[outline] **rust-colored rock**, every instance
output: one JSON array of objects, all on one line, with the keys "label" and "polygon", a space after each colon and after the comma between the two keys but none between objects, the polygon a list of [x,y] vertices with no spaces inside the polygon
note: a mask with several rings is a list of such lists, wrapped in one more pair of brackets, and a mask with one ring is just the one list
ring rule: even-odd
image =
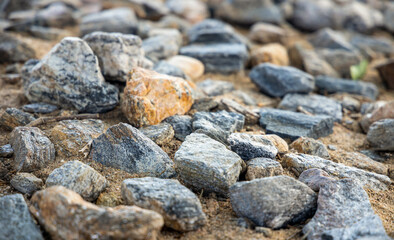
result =
[{"label": "rust-colored rock", "polygon": [[259,48],[252,52],[251,58],[251,62],[253,66],[259,65],[261,63],[267,63],[265,62],[271,63],[276,65],[285,66],[289,65],[289,59],[288,54],[286,49],[283,45],[276,43],[271,43],[273,44],[269,44],[262,46],[264,47]]},{"label": "rust-colored rock", "polygon": [[192,92],[192,87],[184,79],[157,73],[157,72],[137,67],[130,72],[130,77],[124,90],[124,98],[122,104],[122,109],[125,115],[132,125],[138,127],[158,124],[167,117],[178,114],[181,115],[186,113],[191,107],[193,103]]},{"label": "rust-colored rock", "polygon": [[30,211],[53,239],[68,239],[72,240],[81,239],[156,239],[158,233],[161,229],[164,223],[163,217],[159,214],[153,211],[144,209],[134,206],[121,206],[113,208],[106,208],[97,206],[84,200],[76,193],[61,186],[55,186],[35,193],[31,199]]}]

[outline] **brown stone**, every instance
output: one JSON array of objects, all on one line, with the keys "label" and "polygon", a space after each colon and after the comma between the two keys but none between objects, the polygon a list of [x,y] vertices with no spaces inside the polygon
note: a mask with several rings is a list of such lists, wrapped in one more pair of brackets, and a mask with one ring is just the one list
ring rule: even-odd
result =
[{"label": "brown stone", "polygon": [[266,135],[261,135],[261,137],[269,140],[273,143],[278,150],[279,153],[284,153],[289,151],[289,147],[286,141],[280,137],[274,134],[268,134]]},{"label": "brown stone", "polygon": [[318,140],[316,140],[312,138],[304,137],[300,137],[289,146],[297,151],[297,152],[322,157],[320,158],[330,159],[330,156],[326,147],[323,143]]},{"label": "brown stone", "polygon": [[253,51],[252,50],[251,60],[251,64],[254,66],[258,65],[262,63],[266,63],[266,62],[282,66],[286,66],[289,65],[289,59],[286,48],[282,45],[277,43],[273,43],[271,44],[264,45],[264,46]]},{"label": "brown stone", "polygon": [[345,165],[354,167],[365,170],[371,172],[373,172],[384,175],[388,175],[389,174],[387,165],[373,160],[367,156],[361,153],[355,152],[349,152],[341,150],[337,150],[336,153],[332,155],[333,160],[337,162],[341,163]]},{"label": "brown stone", "polygon": [[131,75],[124,90],[124,98],[122,102],[122,109],[129,122],[137,127],[152,125],[158,124],[167,117],[178,114],[181,115],[185,114],[191,107],[193,103],[192,92],[192,87],[184,79],[157,73],[157,72],[137,67],[131,71],[130,75]]},{"label": "brown stone", "polygon": [[394,59],[391,59],[386,62],[381,64],[376,67],[379,72],[380,76],[385,84],[386,84],[387,88],[392,89],[394,89]]},{"label": "brown stone", "polygon": [[78,194],[61,186],[55,186],[35,193],[31,199],[30,211],[40,224],[50,235],[54,239],[145,239],[156,239],[158,233],[162,228],[164,221],[161,215],[153,211],[144,209],[134,206],[122,206],[111,208],[99,207],[82,199]]},{"label": "brown stone", "polygon": [[388,102],[381,106],[380,106],[371,113],[365,115],[362,119],[360,123],[360,124],[365,132],[367,132],[370,126],[375,122],[384,119],[390,118],[394,118],[394,100]]},{"label": "brown stone", "polygon": [[167,61],[167,62],[179,68],[187,75],[192,79],[196,79],[200,77],[204,74],[205,69],[203,63],[197,59],[187,56],[177,55],[172,57]]},{"label": "brown stone", "polygon": [[249,38],[253,41],[254,41],[265,44],[268,43],[277,42],[281,42],[281,40],[286,34],[286,32],[281,28],[272,24],[262,23],[257,23],[252,26],[249,34]]}]

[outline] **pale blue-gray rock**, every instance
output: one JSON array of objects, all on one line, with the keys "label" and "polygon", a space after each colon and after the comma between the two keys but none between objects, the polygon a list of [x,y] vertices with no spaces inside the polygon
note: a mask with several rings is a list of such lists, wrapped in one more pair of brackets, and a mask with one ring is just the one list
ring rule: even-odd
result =
[{"label": "pale blue-gray rock", "polygon": [[332,25],[331,14],[333,5],[334,5],[331,1],[321,0],[316,1],[300,0],[296,0],[293,5],[293,13],[290,20],[292,24],[296,27],[301,30],[308,31],[316,31],[322,28],[329,27]]},{"label": "pale blue-gray rock", "polygon": [[20,41],[20,40],[13,36],[7,33],[2,32],[0,36],[0,63],[5,63],[9,62],[9,63],[26,61],[32,58],[35,58],[35,51],[26,44]]},{"label": "pale blue-gray rock", "polygon": [[78,14],[73,13],[76,10],[75,7],[65,3],[66,2],[53,2],[48,4],[43,8],[39,9],[36,13],[34,17],[34,25],[49,27],[58,28],[63,28],[67,26],[72,26],[77,24],[78,20]]},{"label": "pale blue-gray rock", "polygon": [[390,53],[394,52],[393,47],[393,45],[390,39],[382,37],[373,37],[365,35],[354,35],[351,39],[350,43],[354,46],[361,50],[363,50],[368,49],[378,53],[390,54]]},{"label": "pale blue-gray rock", "polygon": [[142,47],[143,51],[145,52],[145,56],[150,60],[154,62],[168,58],[177,55],[180,49],[182,42],[178,40],[180,39],[178,35],[156,35],[143,40]]},{"label": "pale blue-gray rock", "polygon": [[348,51],[352,51],[356,50],[353,47],[345,38],[341,33],[333,30],[329,28],[324,28],[319,31],[312,36],[309,41],[310,41],[315,48],[316,48],[339,49]]},{"label": "pale blue-gray rock", "polygon": [[248,180],[252,180],[258,178],[270,177],[279,175],[283,175],[283,169],[281,165],[278,161],[272,159],[266,158],[254,158],[247,162],[247,171],[245,175],[245,179]]},{"label": "pale blue-gray rock", "polygon": [[30,196],[35,192],[41,189],[44,184],[42,180],[34,175],[30,173],[16,173],[12,178],[10,182],[11,186],[13,187],[20,192],[24,194],[26,194]]},{"label": "pale blue-gray rock", "polygon": [[256,134],[240,133],[232,133],[227,140],[232,151],[238,154],[243,160],[247,161],[254,158],[261,158],[259,157],[274,159],[279,151],[272,142],[261,135]]},{"label": "pale blue-gray rock", "polygon": [[207,79],[203,81],[196,84],[206,95],[211,96],[215,96],[222,95],[224,94],[232,91],[235,90],[234,84],[230,82],[218,80]]},{"label": "pale blue-gray rock", "polygon": [[139,129],[142,133],[154,142],[159,145],[161,145],[165,144],[169,142],[173,139],[174,135],[174,130],[171,124],[162,122],[156,125],[153,125],[145,127]]},{"label": "pale blue-gray rock", "polygon": [[175,115],[167,118],[164,121],[170,124],[174,130],[175,136],[178,140],[184,141],[186,137],[192,133],[192,117],[187,115]]},{"label": "pale blue-gray rock", "polygon": [[392,2],[389,7],[385,10],[384,15],[384,22],[385,28],[391,32],[392,33],[394,33],[394,5]]},{"label": "pale blue-gray rock", "polygon": [[377,150],[388,151],[394,151],[394,119],[383,119],[373,123],[369,128],[367,135],[367,140],[373,149]]},{"label": "pale blue-gray rock", "polygon": [[24,126],[33,121],[37,119],[31,114],[15,108],[8,108],[1,114],[0,119],[0,127],[2,127],[8,130],[11,130],[18,126]]},{"label": "pale blue-gray rock", "polygon": [[159,61],[154,65],[153,70],[159,73],[168,75],[178,77],[185,79],[187,78],[186,75],[183,70],[178,67],[171,64],[165,61]]},{"label": "pale blue-gray rock", "polygon": [[228,43],[243,43],[239,36],[235,32],[231,26],[219,20],[213,19],[206,19],[194,25],[188,32],[189,44],[199,43],[202,44]]},{"label": "pale blue-gray rock", "polygon": [[283,67],[274,65],[269,63],[263,63],[253,68],[249,75],[253,83],[255,83],[262,93],[266,94],[272,97],[282,97],[289,93],[308,93],[314,90],[315,81],[314,78],[310,75],[296,68],[287,66]]},{"label": "pale blue-gray rock", "polygon": [[59,108],[55,105],[54,105],[46,103],[34,103],[30,104],[27,104],[22,107],[22,110],[26,112],[33,113],[44,113],[44,114],[53,112],[57,110]]},{"label": "pale blue-gray rock", "polygon": [[0,157],[8,158],[12,157],[12,156],[14,153],[14,151],[10,144],[5,144],[7,145],[0,146]]}]

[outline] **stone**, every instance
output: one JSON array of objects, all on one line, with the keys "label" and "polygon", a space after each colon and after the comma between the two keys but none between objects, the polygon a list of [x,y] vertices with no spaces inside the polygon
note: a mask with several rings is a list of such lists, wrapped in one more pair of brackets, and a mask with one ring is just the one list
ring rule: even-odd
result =
[{"label": "stone", "polygon": [[218,80],[207,79],[203,81],[198,83],[197,86],[198,87],[207,95],[210,96],[218,96],[232,91],[235,90],[234,84],[230,82]]},{"label": "stone", "polygon": [[84,200],[76,193],[61,186],[54,186],[35,193],[31,199],[30,211],[49,235],[54,239],[67,239],[90,238],[94,236],[105,239],[156,239],[164,223],[162,216],[154,211],[142,209],[135,206],[121,206],[110,208],[100,207]]},{"label": "stone", "polygon": [[144,40],[142,44],[142,48],[144,51],[147,58],[154,62],[168,58],[177,55],[180,49],[182,43],[180,40],[182,39],[180,34],[179,31],[177,35],[159,35],[151,37],[148,38]]},{"label": "stone", "polygon": [[353,97],[348,96],[345,94],[339,94],[338,99],[341,104],[343,109],[346,109],[353,112],[359,112],[361,107],[361,104],[359,100]]},{"label": "stone", "polygon": [[127,179],[123,181],[121,189],[124,202],[129,205],[134,205],[145,209],[149,209],[159,213],[163,216],[165,225],[168,227],[178,231],[191,231],[199,229],[206,224],[207,220],[198,197],[191,191],[176,180],[170,179],[161,179],[149,177],[144,178],[139,178]]},{"label": "stone", "polygon": [[70,32],[71,31],[56,28],[52,28],[37,26],[30,26],[26,31],[26,33],[33,37],[38,38],[45,40],[52,41],[64,38],[65,37],[72,35]]},{"label": "stone", "polygon": [[312,138],[302,137],[300,137],[289,146],[297,151],[297,152],[312,155],[322,157],[320,158],[330,159],[330,156],[326,147],[321,141],[316,140]]},{"label": "stone", "polygon": [[131,0],[127,2],[129,2],[139,18],[154,20],[157,20],[168,14],[169,14],[169,10],[162,1],[158,0],[149,1],[139,0]]},{"label": "stone", "polygon": [[357,152],[350,152],[341,150],[337,150],[335,154],[333,156],[333,160],[336,162],[342,163],[348,166],[356,167],[360,169],[362,169],[366,171],[373,172],[384,175],[388,175],[389,171],[387,165],[380,163],[375,161],[369,157],[361,153]]},{"label": "stone", "polygon": [[43,168],[55,160],[55,149],[53,144],[44,134],[39,128],[35,127],[17,127],[11,132],[10,139],[10,143],[14,151],[14,158],[13,167],[16,171],[20,171],[31,172]]},{"label": "stone", "polygon": [[32,115],[15,108],[8,108],[1,114],[0,119],[0,126],[6,129],[7,130],[12,130],[16,127],[20,126],[24,126],[37,119]]},{"label": "stone", "polygon": [[209,16],[209,12],[205,2],[198,0],[190,0],[186,1],[180,0],[168,0],[167,2],[166,0],[166,5],[170,10],[173,13],[184,18],[190,22],[193,23],[197,23]]},{"label": "stone", "polygon": [[367,194],[361,186],[351,179],[343,179],[335,181],[330,181],[320,187],[318,198],[318,205],[316,213],[312,219],[303,227],[303,233],[308,236],[308,240],[319,239],[389,239],[381,221],[372,208]]},{"label": "stone", "polygon": [[92,141],[90,154],[93,160],[107,166],[123,170],[129,173],[166,178],[171,177],[175,175],[175,171],[173,167],[173,163],[166,153],[156,144],[137,129],[125,123],[119,123],[119,124],[112,126],[104,133]]},{"label": "stone", "polygon": [[105,112],[114,108],[118,103],[118,88],[105,82],[100,70],[97,58],[86,42],[81,39],[73,37],[66,37],[61,42],[54,46],[50,52],[39,62],[34,65],[34,62],[27,62],[28,66],[25,65],[24,82],[24,88],[26,97],[32,102],[43,102],[56,105],[66,109],[75,109],[80,112],[97,113]]},{"label": "stone", "polygon": [[0,197],[0,225],[2,226],[0,229],[0,236],[5,239],[26,239],[27,237],[32,240],[43,240],[44,238],[41,232],[39,227],[35,223],[29,212],[29,209],[22,195],[20,194],[13,194]]},{"label": "stone", "polygon": [[169,143],[173,138],[175,133],[173,128],[172,127],[169,123],[161,123],[159,124],[150,126],[139,129],[143,134],[149,138],[154,142],[159,145],[163,145]]},{"label": "stone", "polygon": [[268,228],[277,229],[285,227],[290,224],[295,224],[304,221],[315,213],[317,196],[315,192],[307,186],[291,177],[282,175],[282,176],[267,177],[245,182],[240,182],[233,185],[230,189],[230,198],[232,207],[238,216],[248,218],[257,226],[270,227]]},{"label": "stone", "polygon": [[204,64],[205,72],[208,73],[218,73],[227,75],[232,73],[236,73],[243,70],[246,62],[248,58],[248,52],[244,44],[210,44],[206,45],[202,44],[194,44],[180,48],[180,54],[195,58],[202,62]]},{"label": "stone", "polygon": [[88,14],[82,18],[80,25],[81,37],[89,33],[97,31],[106,32],[116,32],[128,34],[132,34],[136,33],[137,27],[137,19],[134,12],[129,8],[123,7],[125,8],[114,8],[95,13]]},{"label": "stone", "polygon": [[83,40],[86,41],[98,59],[101,71],[106,80],[125,82],[127,81],[130,70],[134,67],[142,66],[142,62],[144,57],[144,53],[142,49],[142,40],[137,36],[129,34],[99,32],[94,32],[84,36]]},{"label": "stone", "polygon": [[169,123],[172,127],[174,131],[174,134],[177,139],[181,141],[184,141],[186,137],[192,133],[192,117],[187,115],[175,115],[167,118],[163,121]]},{"label": "stone", "polygon": [[273,232],[270,228],[262,227],[257,226],[256,228],[255,226],[255,231],[259,233],[261,233],[265,236],[263,237],[271,238],[273,234]]},{"label": "stone", "polygon": [[389,155],[378,151],[370,150],[360,150],[359,152],[364,155],[368,157],[374,161],[383,163],[389,160]]},{"label": "stone", "polygon": [[187,20],[176,15],[170,14],[161,18],[160,21],[157,22],[158,27],[165,28],[173,28],[178,29],[181,33],[185,33],[191,28],[192,24],[188,21]]},{"label": "stone", "polygon": [[275,42],[279,42],[279,44],[286,35],[286,31],[283,29],[275,25],[266,23],[258,22],[260,23],[255,23],[250,29],[249,34],[249,38],[253,41],[264,44]]},{"label": "stone", "polygon": [[200,77],[204,74],[204,64],[200,61],[197,59],[191,57],[179,55],[176,55],[167,60],[168,63],[179,68],[180,69],[188,76],[192,79],[196,79]]},{"label": "stone", "polygon": [[375,100],[379,93],[377,87],[372,83],[360,81],[355,81],[344,79],[333,78],[324,76],[319,76],[315,78],[316,82],[316,85],[318,92],[331,94],[332,93],[347,93],[359,95],[367,97],[373,100]]},{"label": "stone", "polygon": [[352,52],[347,50],[339,49],[317,49],[316,51],[317,55],[331,65],[331,66],[340,76],[345,77],[349,77],[351,76],[350,71],[350,67],[358,64],[362,61],[362,57],[358,52],[354,51]]},{"label": "stone", "polygon": [[183,79],[162,74],[159,74],[153,71],[140,68],[134,68],[124,90],[124,98],[122,104],[122,108],[123,112],[131,124],[138,127],[158,124],[167,117],[178,114],[184,114],[189,111],[193,103],[192,91],[192,87]]},{"label": "stone", "polygon": [[243,133],[232,133],[227,140],[232,151],[238,154],[243,160],[247,161],[251,159],[258,158],[266,158],[275,159],[276,155],[278,151],[275,146],[271,141],[260,136],[262,135]]},{"label": "stone", "polygon": [[359,34],[353,36],[350,41],[351,44],[361,51],[367,49],[372,51],[376,53],[389,54],[393,52],[392,45],[390,39],[382,37],[371,37],[367,35],[363,35]]},{"label": "stone", "polygon": [[334,5],[331,1],[327,1],[323,0],[310,2],[306,0],[295,0],[293,7],[293,13],[291,19],[290,19],[292,24],[299,29],[305,31],[312,31],[310,32],[316,31],[322,28],[329,27],[332,25],[331,16],[332,9]]},{"label": "stone", "polygon": [[241,114],[245,116],[245,123],[248,124],[253,124],[251,125],[258,123],[259,119],[260,116],[253,110],[251,110],[242,105],[237,102],[230,99],[224,98],[223,97],[220,101],[220,108],[222,108],[227,111]]},{"label": "stone", "polygon": [[309,40],[315,48],[337,49],[341,50],[350,51],[354,51],[354,50],[353,46],[349,43],[341,33],[337,31],[335,31],[329,28],[325,28],[320,30],[315,34]]},{"label": "stone", "polygon": [[279,153],[284,153],[289,151],[289,147],[286,141],[277,135],[273,134],[269,134],[265,135],[261,135],[261,138],[267,139],[271,141],[275,146],[278,150]]},{"label": "stone", "polygon": [[187,185],[199,191],[202,190],[206,193],[213,192],[223,196],[228,196],[229,187],[236,182],[240,174],[242,167],[242,159],[235,153],[227,149],[225,145],[208,137],[207,135],[199,133],[193,133],[187,137],[175,154],[174,160],[177,172],[180,180]]},{"label": "stone", "polygon": [[260,178],[270,177],[279,175],[283,175],[283,169],[279,162],[275,161],[275,160],[267,158],[254,158],[247,162],[247,171],[245,177],[248,181]]},{"label": "stone", "polygon": [[75,17],[73,12],[73,8],[65,3],[61,2],[55,2],[51,3],[44,8],[38,10],[34,17],[35,25],[44,26],[48,27],[63,28],[67,26],[71,26],[76,25],[78,20],[76,15]]},{"label": "stone", "polygon": [[13,156],[14,152],[14,151],[10,144],[5,144],[7,145],[0,146],[0,157],[9,158]]},{"label": "stone", "polygon": [[391,32],[392,33],[394,33],[394,4],[391,4],[390,7],[387,8],[384,13],[384,22],[385,28]]},{"label": "stone", "polygon": [[253,68],[249,75],[253,83],[255,83],[262,93],[266,94],[272,97],[282,97],[289,93],[307,93],[312,91],[314,87],[315,83],[314,78],[310,75],[304,72],[293,67],[282,67],[278,66],[268,63],[263,63]]},{"label": "stone", "polygon": [[251,63],[254,67],[262,63],[270,63],[276,65],[282,66],[286,66],[289,65],[289,59],[286,48],[282,45],[278,43],[271,43],[258,48],[252,52],[251,57]]},{"label": "stone", "polygon": [[42,188],[44,184],[42,180],[34,175],[30,173],[20,173],[22,172],[15,174],[12,178],[10,182],[11,186],[23,194],[31,195]]},{"label": "stone", "polygon": [[58,108],[56,105],[55,105],[44,103],[34,103],[30,104],[27,104],[22,107],[22,110],[26,112],[33,113],[40,113],[44,114],[51,113],[59,109]]},{"label": "stone", "polygon": [[26,44],[15,37],[7,33],[2,32],[2,33],[0,37],[0,63],[6,63],[23,62],[35,57],[35,51]]},{"label": "stone", "polygon": [[21,78],[20,74],[2,74],[0,77],[2,81],[1,83],[0,81],[0,86],[3,85],[7,84],[16,85],[20,83],[21,82]]},{"label": "stone", "polygon": [[361,120],[360,123],[361,126],[365,132],[368,132],[369,127],[375,122],[384,119],[390,119],[394,118],[394,101],[390,101],[388,102],[384,102],[376,104],[376,106],[372,106],[371,111],[366,113]]},{"label": "stone", "polygon": [[227,143],[227,139],[231,133],[236,132],[234,131],[239,131],[243,128],[245,119],[243,115],[236,113],[224,111],[220,111],[218,112],[198,112],[193,115],[192,120],[192,126],[194,132],[203,133],[212,138],[218,141],[223,143]]},{"label": "stone", "polygon": [[301,113],[299,113],[283,110],[267,108],[262,108],[260,112],[260,126],[266,129],[266,133],[271,134],[275,134],[282,138],[286,138],[291,140],[295,140],[299,137],[308,137],[317,139],[321,137],[330,135],[333,131],[334,120],[332,117],[319,115],[317,116],[311,116]]},{"label": "stone", "polygon": [[154,65],[153,70],[156,71],[158,73],[168,75],[185,79],[187,78],[186,74],[179,68],[165,61],[159,61]]},{"label": "stone", "polygon": [[337,101],[324,96],[313,94],[308,95],[302,94],[295,94],[289,93],[291,94],[286,94],[282,101],[279,104],[278,108],[292,111],[296,112],[300,106],[306,111],[312,114],[317,115],[324,115],[334,117],[335,121],[340,122],[343,116],[342,111],[342,105]]},{"label": "stone", "polygon": [[308,186],[314,191],[317,192],[319,191],[321,187],[330,182],[335,180],[335,179],[331,177],[328,173],[323,170],[316,168],[312,168],[302,172],[299,176],[298,180],[302,182]]},{"label": "stone", "polygon": [[394,59],[392,59],[381,64],[376,67],[379,73],[381,78],[385,84],[388,89],[394,89],[394,79],[393,75],[394,63]]},{"label": "stone", "polygon": [[373,149],[377,150],[390,151],[394,151],[394,119],[384,119],[376,122],[371,125],[368,131],[367,136],[367,140]]},{"label": "stone", "polygon": [[387,190],[391,182],[390,178],[384,175],[379,174],[370,172],[360,169],[353,167],[347,166],[340,163],[337,163],[315,156],[303,154],[298,155],[291,153],[285,155],[284,161],[281,166],[288,167],[298,177],[302,172],[311,168],[316,168],[321,169],[325,171],[329,174],[335,177],[342,178],[349,178],[353,179],[358,182],[364,187],[377,191],[383,190]]}]

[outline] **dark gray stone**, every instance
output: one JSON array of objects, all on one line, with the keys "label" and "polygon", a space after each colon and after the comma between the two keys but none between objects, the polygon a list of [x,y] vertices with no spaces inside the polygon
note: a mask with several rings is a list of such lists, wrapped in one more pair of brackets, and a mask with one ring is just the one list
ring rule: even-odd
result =
[{"label": "dark gray stone", "polygon": [[55,28],[50,28],[38,26],[30,26],[25,32],[31,36],[42,39],[52,41],[57,40],[63,37],[70,35],[70,32],[66,30]]},{"label": "dark gray stone", "polygon": [[14,153],[14,151],[10,144],[7,144],[0,147],[0,157],[8,158],[12,157],[12,156]]},{"label": "dark gray stone", "polygon": [[251,79],[263,93],[273,97],[282,97],[289,93],[308,93],[313,91],[315,82],[312,76],[304,72],[293,67],[284,67],[278,66],[268,63],[263,63],[253,68],[249,75]]},{"label": "dark gray stone", "polygon": [[283,228],[290,224],[300,223],[315,213],[317,196],[314,191],[304,184],[288,176],[275,176],[273,177],[262,178],[246,182],[240,182],[233,185],[230,189],[230,197],[233,210],[241,217],[245,217],[253,221],[255,225],[276,229]]},{"label": "dark gray stone", "polygon": [[219,106],[219,102],[212,97],[203,97],[195,100],[191,108],[193,110],[194,110],[198,112],[207,112],[211,111]]},{"label": "dark gray stone", "polygon": [[192,118],[191,116],[183,115],[175,115],[167,118],[164,121],[170,124],[172,127],[175,133],[175,137],[179,140],[184,141],[186,137],[192,133]]},{"label": "dark gray stone", "polygon": [[350,51],[342,49],[319,49],[315,50],[319,57],[323,59],[332,66],[332,67],[340,76],[345,77],[349,77],[351,76],[350,71],[350,67],[353,65],[359,64],[362,60],[363,59],[360,53],[354,51]]},{"label": "dark gray stone", "polygon": [[195,58],[199,60],[204,64],[205,68],[205,72],[212,73],[230,74],[238,72],[244,69],[244,66],[248,58],[248,52],[246,46],[243,44],[211,44],[207,45],[199,44],[195,44],[187,46],[180,48],[180,54],[188,56]]},{"label": "dark gray stone", "polygon": [[154,62],[174,56],[178,54],[180,48],[182,43],[179,40],[179,36],[177,35],[156,35],[158,36],[153,36],[148,38],[144,40],[142,44],[142,48],[144,51],[147,58]]},{"label": "dark gray stone", "polygon": [[28,207],[22,195],[20,194],[15,194],[11,195],[0,197],[0,235],[2,239],[21,239],[40,240],[44,239],[41,233],[39,227],[35,223],[33,219],[30,214]]},{"label": "dark gray stone", "polygon": [[246,133],[232,133],[227,140],[232,151],[236,152],[243,160],[247,161],[251,159],[261,157],[273,159],[277,156],[278,150],[272,142],[261,135],[254,134],[254,135]]},{"label": "dark gray stone", "polygon": [[231,133],[236,132],[234,131],[239,131],[243,128],[245,119],[243,115],[236,113],[224,111],[218,112],[198,112],[193,115],[192,122],[193,132],[203,133],[214,139],[223,143],[227,143],[227,139]]},{"label": "dark gray stone", "polygon": [[227,149],[226,146],[204,134],[197,133],[193,133],[185,138],[186,139],[175,154],[174,160],[179,177],[182,181],[184,183],[199,191],[202,190],[206,193],[214,192],[222,196],[227,196],[229,187],[236,182],[240,174],[242,167],[242,159],[235,153]]},{"label": "dark gray stone", "polygon": [[385,154],[385,153],[372,150],[361,150],[359,152],[375,161],[383,163],[389,159],[390,159],[389,154]]},{"label": "dark gray stone", "polygon": [[156,143],[156,144],[161,145],[165,144],[169,142],[173,139],[174,135],[174,130],[170,124],[168,123],[160,123],[156,125],[153,125],[138,129],[142,132],[142,133]]},{"label": "dark gray stone", "polygon": [[308,240],[321,239],[345,240],[368,239],[390,239],[387,235],[380,219],[374,212],[369,201],[368,196],[362,187],[351,179],[342,179],[335,181],[330,181],[320,187],[318,198],[318,207],[315,215],[303,229],[303,233],[308,236]]},{"label": "dark gray stone", "polygon": [[0,117],[0,126],[8,130],[11,130],[18,126],[24,126],[33,121],[37,119],[32,115],[15,108],[7,108]]},{"label": "dark gray stone", "polygon": [[126,204],[138,206],[145,209],[149,209],[158,212],[164,217],[165,225],[179,231],[191,231],[199,229],[206,224],[207,219],[202,209],[201,203],[196,195],[177,180],[169,179],[163,179],[148,177],[140,178],[127,179],[123,181],[121,189],[123,199]]},{"label": "dark gray stone", "polygon": [[312,168],[302,172],[299,177],[298,180],[304,183],[317,193],[323,185],[331,181],[334,181],[335,179],[331,177],[328,173],[323,170],[316,168]]},{"label": "dark gray stone", "polygon": [[165,61],[159,61],[154,65],[153,70],[159,73],[168,75],[178,77],[185,79],[187,78],[185,72],[184,74],[183,70]]},{"label": "dark gray stone", "polygon": [[373,100],[375,100],[379,93],[377,87],[372,83],[360,81],[355,81],[351,80],[334,78],[323,76],[317,76],[316,79],[316,86],[319,92],[323,94],[324,93],[347,93],[365,96]]},{"label": "dark gray stone", "polygon": [[28,104],[23,106],[22,109],[23,111],[31,113],[50,113],[55,111],[59,108],[56,106],[51,104],[43,103],[34,103],[32,104]]},{"label": "dark gray stone", "polygon": [[3,32],[0,35],[0,63],[4,63],[9,62],[9,63],[26,61],[32,58],[35,58],[35,51],[26,44],[22,42],[13,36]]},{"label": "dark gray stone", "polygon": [[234,84],[230,82],[226,81],[214,80],[208,79],[201,82],[197,83],[197,85],[203,92],[209,96],[215,96],[222,95],[224,94],[232,91],[235,90]]},{"label": "dark gray stone", "polygon": [[394,52],[393,47],[393,45],[390,39],[381,37],[372,37],[365,35],[354,35],[351,39],[350,43],[356,47],[361,50],[369,49],[375,52],[387,54]]},{"label": "dark gray stone", "polygon": [[383,119],[373,123],[369,128],[367,135],[367,139],[373,149],[377,150],[390,151],[394,151],[394,119]]},{"label": "dark gray stone", "polygon": [[339,49],[340,49],[348,51],[354,51],[354,49],[352,45],[347,41],[341,33],[333,30],[329,28],[324,28],[318,32],[310,38],[310,41],[315,48]]},{"label": "dark gray stone", "polygon": [[301,30],[308,31],[314,31],[318,30],[322,28],[329,27],[332,25],[331,17],[331,13],[333,5],[331,1],[326,1],[322,0],[316,1],[300,0],[296,0],[293,5],[293,13],[291,19],[292,24],[296,27]]},{"label": "dark gray stone", "polygon": [[72,12],[76,9],[71,6],[63,2],[54,2],[49,4],[43,8],[37,11],[34,17],[34,24],[36,25],[48,27],[63,28],[67,26],[71,26],[76,25],[78,20],[76,15]]},{"label": "dark gray stone", "polygon": [[236,34],[231,26],[219,20],[213,19],[206,19],[194,25],[188,32],[189,44],[199,43],[202,44],[228,43],[242,43],[242,41],[238,35]]},{"label": "dark gray stone", "polygon": [[167,178],[175,175],[175,171],[173,167],[173,163],[166,153],[156,144],[137,129],[128,124],[121,123],[110,127],[104,134],[93,140],[90,153],[93,160],[98,162],[104,165],[123,170],[130,173],[151,176]]},{"label": "dark gray stone", "polygon": [[247,171],[245,175],[246,180],[252,180],[258,178],[270,177],[278,175],[283,175],[283,169],[281,165],[278,161],[272,159],[266,158],[254,158],[247,162]]},{"label": "dark gray stone", "polygon": [[331,116],[339,123],[342,119],[342,108],[341,104],[334,100],[321,95],[317,95],[313,94],[314,95],[292,94],[287,94],[280,103],[278,107],[279,108],[296,112],[298,107],[302,107],[305,110],[313,114],[318,115],[322,115]]},{"label": "dark gray stone", "polygon": [[24,194],[31,195],[35,192],[41,189],[44,184],[42,180],[34,175],[30,173],[17,173],[17,174],[13,176],[10,182],[11,186],[13,187],[20,192]]},{"label": "dark gray stone", "polygon": [[263,108],[260,112],[260,125],[265,128],[268,134],[275,134],[283,138],[287,138],[293,141],[302,136],[314,138],[316,139],[331,134],[333,131],[334,118],[327,116],[310,116],[305,114],[282,110],[267,108]]},{"label": "dark gray stone", "polygon": [[114,108],[118,103],[118,88],[105,82],[100,70],[97,58],[86,42],[81,39],[72,37],[67,37],[55,46],[41,61],[34,65],[34,62],[28,62],[23,71],[23,75],[25,94],[31,102],[45,102],[60,106],[63,108],[73,108],[81,112],[88,112],[92,113],[105,112]]}]

